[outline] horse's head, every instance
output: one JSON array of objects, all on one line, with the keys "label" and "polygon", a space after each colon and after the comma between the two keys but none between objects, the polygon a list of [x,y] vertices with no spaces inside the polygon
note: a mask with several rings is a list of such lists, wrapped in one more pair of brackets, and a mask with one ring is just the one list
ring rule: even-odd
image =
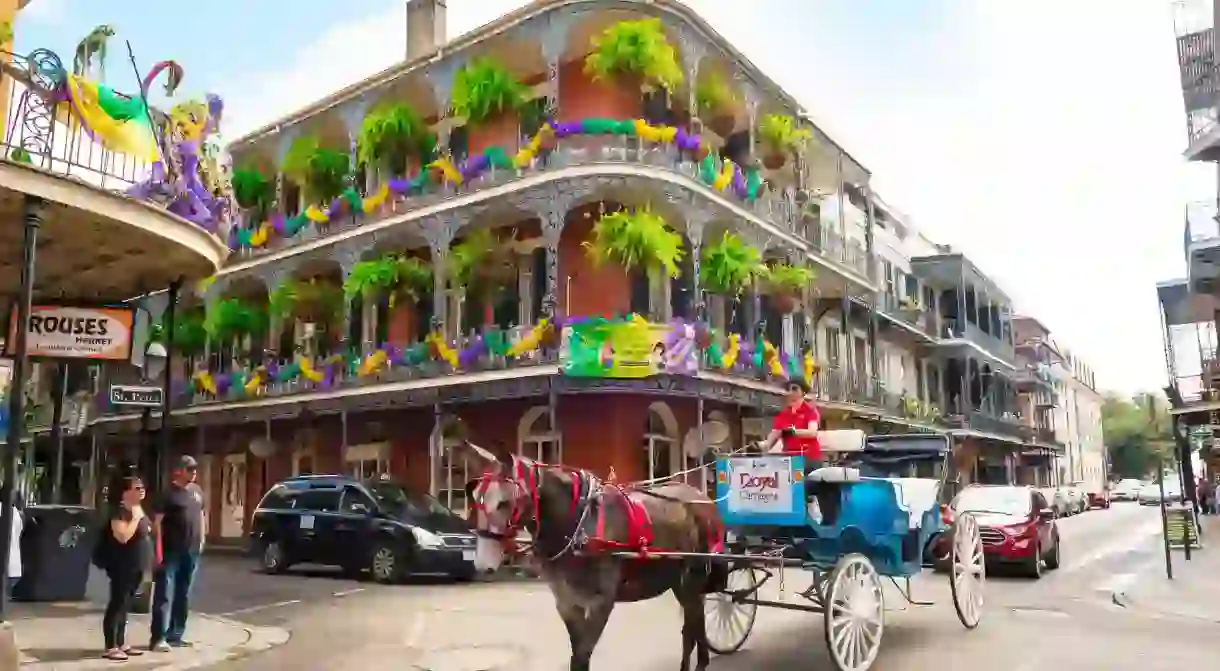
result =
[{"label": "horse's head", "polygon": [[472,482],[468,492],[471,512],[471,521],[478,537],[475,561],[475,568],[480,571],[494,571],[504,562],[506,553],[514,549],[517,535],[535,513],[532,489],[529,484],[523,481],[520,472],[525,465],[523,460],[507,453],[496,453],[464,440],[455,450],[466,463],[469,471],[478,474]]}]

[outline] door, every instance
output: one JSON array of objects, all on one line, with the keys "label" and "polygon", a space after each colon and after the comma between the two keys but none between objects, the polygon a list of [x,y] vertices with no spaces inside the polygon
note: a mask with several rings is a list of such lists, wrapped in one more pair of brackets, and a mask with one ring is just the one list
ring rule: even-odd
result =
[{"label": "door", "polygon": [[347,486],[343,491],[338,514],[336,518],[334,540],[336,548],[336,560],[340,565],[362,567],[366,564],[366,559],[371,556],[371,543],[374,536],[374,503],[369,496],[355,487]]},{"label": "door", "polygon": [[222,538],[239,538],[243,537],[246,504],[247,459],[245,454],[232,454],[226,456],[222,471],[221,483],[222,497],[220,515],[220,534]]},{"label": "door", "polygon": [[196,482],[203,494],[203,502],[205,517],[205,535],[209,538],[216,535],[219,530],[215,519],[213,519],[215,514],[212,504],[216,499],[213,489],[213,477],[212,473],[213,461],[212,455],[199,455],[197,459],[198,463],[197,478]]},{"label": "door", "polygon": [[338,546],[336,538],[340,498],[340,490],[332,487],[303,490],[296,498],[294,504],[294,511],[300,510],[297,539],[297,557],[302,563],[337,564]]}]

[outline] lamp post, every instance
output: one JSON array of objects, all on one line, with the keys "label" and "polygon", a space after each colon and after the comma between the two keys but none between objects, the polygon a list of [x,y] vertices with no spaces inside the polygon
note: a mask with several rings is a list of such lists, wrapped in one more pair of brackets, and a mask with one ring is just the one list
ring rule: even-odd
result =
[{"label": "lamp post", "polygon": [[[140,438],[142,470],[147,486],[151,489],[150,494],[158,493],[161,489],[160,450],[157,449],[157,441],[151,431],[151,423],[152,407],[145,407],[142,412],[141,419]],[[151,383],[157,381],[167,367],[167,349],[161,342],[151,342],[145,352],[143,372],[145,380]],[[165,415],[163,414],[161,423],[165,425]]]}]

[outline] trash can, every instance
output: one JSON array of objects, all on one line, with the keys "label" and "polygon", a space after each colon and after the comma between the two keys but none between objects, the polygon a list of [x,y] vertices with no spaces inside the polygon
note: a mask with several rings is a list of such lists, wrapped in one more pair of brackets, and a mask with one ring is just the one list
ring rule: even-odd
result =
[{"label": "trash can", "polygon": [[22,564],[22,576],[13,589],[13,599],[21,601],[82,601],[86,599],[86,591],[98,525],[94,509],[82,506],[54,505],[35,505],[26,507],[20,547]]}]

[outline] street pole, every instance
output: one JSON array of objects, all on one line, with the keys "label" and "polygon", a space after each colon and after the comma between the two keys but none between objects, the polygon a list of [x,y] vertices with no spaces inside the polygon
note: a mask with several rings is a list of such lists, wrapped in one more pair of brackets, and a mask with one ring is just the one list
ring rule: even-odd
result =
[{"label": "street pole", "polygon": [[[11,350],[12,358],[9,405],[10,417],[6,445],[4,478],[0,493],[2,508],[0,512],[0,557],[6,566],[5,573],[7,579],[7,561],[12,543],[20,540],[11,537],[18,464],[24,425],[24,391],[28,363],[27,340],[35,277],[36,246],[38,230],[41,226],[45,201],[34,196],[26,195],[23,202],[23,229],[22,266],[20,275],[19,298],[16,308],[16,327]],[[0,589],[0,622],[5,622],[8,598],[7,589]]]},{"label": "street pole", "polygon": [[165,312],[164,334],[165,360],[163,376],[163,391],[159,449],[155,450],[151,460],[155,475],[151,478],[156,484],[158,493],[164,489],[162,481],[164,475],[163,458],[170,453],[172,441],[170,420],[172,405],[172,398],[171,394],[173,365],[176,306],[183,279],[178,277],[169,287]]},{"label": "street pole", "polygon": [[63,437],[63,410],[68,379],[68,367],[66,362],[61,362],[56,365],[55,378],[52,386],[53,402],[51,433],[51,440],[54,457],[52,472],[52,488],[51,503],[56,504],[62,503],[62,488],[64,453]]},{"label": "street pole", "polygon": [[1158,458],[1157,467],[1158,486],[1160,491],[1159,502],[1159,506],[1162,525],[1163,546],[1165,559],[1167,579],[1173,580],[1173,576],[1171,552],[1168,527],[1168,518],[1166,508],[1164,492],[1164,463],[1163,458]]}]

